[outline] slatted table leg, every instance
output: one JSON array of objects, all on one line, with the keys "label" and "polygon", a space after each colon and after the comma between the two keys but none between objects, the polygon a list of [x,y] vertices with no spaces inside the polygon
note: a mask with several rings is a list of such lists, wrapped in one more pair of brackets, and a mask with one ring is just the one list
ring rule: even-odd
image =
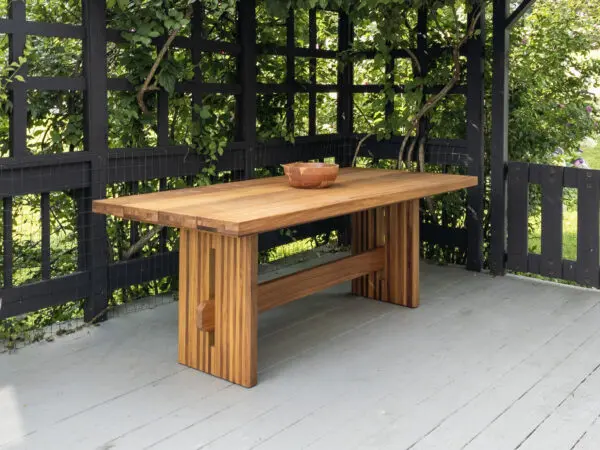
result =
[{"label": "slatted table leg", "polygon": [[[257,304],[258,236],[230,237],[201,231],[182,229],[180,240],[179,335],[179,363],[247,387],[251,387],[257,384]],[[214,331],[201,331],[198,326],[202,321],[203,309],[214,313]],[[211,302],[215,306],[210,308],[203,308]]]},{"label": "slatted table leg", "polygon": [[419,200],[414,200],[360,212],[352,214],[352,250],[355,255],[377,247],[385,246],[386,252],[385,267],[383,271],[375,272],[353,280],[352,285],[352,292],[357,295],[413,308],[419,307]]}]

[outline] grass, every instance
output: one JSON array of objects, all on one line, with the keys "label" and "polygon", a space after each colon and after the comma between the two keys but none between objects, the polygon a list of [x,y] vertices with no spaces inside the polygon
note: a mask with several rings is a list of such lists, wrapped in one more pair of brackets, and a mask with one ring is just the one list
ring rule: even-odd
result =
[{"label": "grass", "polygon": [[[563,259],[576,260],[577,256],[577,207],[574,201],[565,202],[563,214]],[[590,168],[600,170],[600,140],[589,138],[582,143],[583,157]],[[530,219],[530,225],[532,229],[529,234],[529,252],[539,254],[541,251],[541,230],[540,217],[534,217]],[[564,192],[573,191],[568,193],[575,196],[575,189],[568,188]]]},{"label": "grass", "polygon": [[[577,254],[577,209],[576,202],[572,200],[565,203],[563,214],[563,259],[576,260]],[[583,152],[582,156],[591,170],[592,169],[600,170],[600,137],[588,138],[580,145]],[[529,220],[533,230],[529,234],[529,251],[532,253],[541,253],[541,232],[540,217],[536,217]],[[600,59],[600,50],[594,50],[590,56],[595,59]],[[600,95],[600,86],[594,86],[589,89],[597,95]],[[576,195],[576,189],[565,189],[565,193]]]},{"label": "grass", "polygon": [[320,236],[316,238],[308,238],[297,240],[294,239],[292,242],[275,247],[267,251],[261,255],[261,263],[271,263],[302,253],[324,246],[336,247],[338,243],[338,235],[336,231],[333,231],[327,240],[325,236]]}]

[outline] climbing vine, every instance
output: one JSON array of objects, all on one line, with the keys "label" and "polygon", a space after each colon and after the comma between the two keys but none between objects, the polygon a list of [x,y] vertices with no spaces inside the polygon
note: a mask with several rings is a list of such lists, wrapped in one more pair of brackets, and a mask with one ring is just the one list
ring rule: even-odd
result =
[{"label": "climbing vine", "polygon": [[[233,82],[234,71],[221,55],[205,57],[194,65],[189,55],[180,49],[173,49],[173,43],[179,35],[190,36],[190,23],[194,14],[202,22],[203,38],[210,39],[210,33],[228,32],[235,25],[237,0],[214,0],[208,1],[190,0],[108,0],[107,5],[116,15],[119,29],[125,29],[123,36],[129,47],[122,52],[129,79],[136,88],[136,102],[140,109],[133,118],[143,120],[153,114],[157,104],[156,93],[161,90],[166,91],[182,109],[187,107],[177,99],[176,84],[192,80],[197,74],[207,82],[216,82],[205,75],[217,78],[217,82]],[[201,100],[197,99],[189,112],[180,111],[176,113],[178,117],[187,116],[194,119],[186,122],[185,130],[171,131],[171,137],[178,133],[190,150],[204,156],[205,162],[203,183],[208,183],[211,177],[216,176],[216,163],[233,137],[234,102],[217,95],[206,95]],[[192,99],[184,95],[184,102]],[[209,70],[204,71],[207,65],[211,66]],[[178,124],[174,123],[172,127],[177,128]]]},{"label": "climbing vine", "polygon": [[[387,116],[380,115],[375,121],[367,120],[372,128],[366,136],[376,135],[380,138],[389,138],[393,135],[404,135],[398,154],[397,168],[412,165],[414,149],[418,148],[418,167],[424,171],[424,151],[428,132],[420,125],[448,95],[460,80],[464,68],[459,49],[476,33],[481,11],[468,11],[465,2],[460,0],[385,0],[354,1],[348,0],[266,0],[267,10],[275,16],[284,17],[291,8],[338,8],[346,11],[355,22],[368,18],[374,26],[370,47],[376,50],[374,64],[379,67],[390,62],[392,49],[401,48],[406,50],[411,59],[413,76],[405,83],[400,113]],[[172,65],[163,61],[176,37],[188,26],[193,14],[210,14],[218,20],[226,16],[235,16],[236,0],[203,2],[202,11],[193,7],[199,1],[171,2],[166,8],[164,0],[145,1],[138,0],[133,4],[138,8],[142,5],[151,6],[154,13],[153,20],[149,22],[137,14],[132,16],[137,23],[129,24],[132,31],[124,34],[131,44],[151,45],[158,36],[167,36],[138,88],[137,101],[143,114],[148,114],[148,108],[144,100],[145,94],[163,88],[172,94],[178,74],[171,72]],[[437,80],[422,73],[421,62],[412,50],[416,45],[416,12],[422,8],[428,8],[436,26],[432,33],[440,38],[439,44],[450,49],[451,59],[448,65],[448,76],[436,94],[426,98],[424,92]],[[206,127],[194,126],[190,146],[207,157],[207,173],[213,173],[215,159],[223,152],[225,143],[221,143],[215,134],[205,134]],[[388,76],[382,80],[384,102],[394,102],[396,96],[393,83]],[[214,114],[206,105],[194,105],[194,112],[200,126]],[[359,38],[356,46],[340,56],[346,62],[358,54],[362,43]],[[129,1],[110,0],[109,7],[132,8]],[[356,159],[363,143],[363,138],[356,149]],[[471,23],[466,23],[469,12],[471,16]],[[286,126],[282,122],[279,127],[283,131]],[[282,135],[292,140],[286,133],[281,131]]]}]

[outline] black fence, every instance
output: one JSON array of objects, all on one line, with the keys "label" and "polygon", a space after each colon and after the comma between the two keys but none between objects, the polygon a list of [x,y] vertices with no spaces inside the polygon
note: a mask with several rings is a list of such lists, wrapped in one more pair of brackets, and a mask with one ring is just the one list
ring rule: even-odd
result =
[{"label": "black fence", "polygon": [[[107,44],[122,42],[122,32],[107,28],[106,2],[99,0],[82,0],[82,25],[31,22],[26,19],[26,4],[21,0],[9,2],[9,17],[0,21],[0,34],[9,34],[9,59],[15,60],[24,53],[26,39],[29,35],[82,40],[83,70],[79,77],[49,77],[27,76],[27,65],[19,69],[26,81],[12,84],[11,99],[13,105],[10,120],[10,156],[0,159],[0,197],[3,203],[2,276],[0,319],[85,298],[85,319],[99,318],[107,309],[110,294],[115,290],[177,275],[177,249],[168,245],[166,235],[162,233],[154,252],[148,256],[119,261],[111,258],[107,233],[107,218],[90,213],[92,200],[105,197],[108,186],[124,182],[136,193],[139,181],[157,180],[159,189],[167,189],[170,177],[189,179],[201,171],[205,164],[204,158],[184,146],[172,144],[168,134],[170,96],[162,90],[157,94],[157,146],[149,148],[127,148],[109,149],[107,96],[112,92],[132,91],[136,88],[125,78],[109,78],[107,71]],[[193,20],[190,35],[177,37],[173,46],[191,51],[193,65],[197,65],[203,52],[223,54],[236,58],[237,78],[236,83],[207,83],[197,69],[193,80],[176,85],[176,92],[189,94],[193,104],[201,104],[203,94],[217,93],[235,96],[235,137],[217,163],[217,171],[230,173],[229,180],[253,178],[258,168],[272,168],[290,161],[334,158],[343,166],[349,166],[360,134],[355,133],[354,95],[381,92],[383,85],[354,83],[353,62],[339,63],[340,54],[351,47],[354,34],[353,25],[345,14],[337,11],[337,50],[319,49],[317,45],[317,10],[309,11],[308,28],[309,48],[298,48],[295,43],[294,12],[286,20],[286,45],[257,43],[256,5],[254,0],[239,1],[237,40],[233,42],[204,39],[201,20]],[[469,42],[463,52],[468,61],[464,83],[454,88],[452,95],[466,96],[466,135],[458,139],[429,139],[426,149],[426,162],[477,176],[482,183],[467,192],[463,227],[447,227],[443,221],[428,220],[422,225],[423,241],[450,248],[462,254],[469,270],[481,270],[482,262],[484,177],[483,172],[483,46],[486,37],[484,31]],[[27,146],[28,89],[42,91],[77,91],[83,94],[84,151],[41,155],[32,155]],[[39,194],[40,204],[40,280],[16,286],[13,281],[15,253],[13,201],[16,196]],[[57,192],[67,192],[76,206],[76,266],[71,273],[55,275],[52,270],[50,197]],[[260,141],[257,135],[257,95],[285,94],[286,98],[286,126],[289,133],[296,136],[293,143],[278,139]],[[420,11],[418,21],[418,46],[413,50],[425,71],[434,58],[449,51],[427,41],[427,11]],[[317,94],[336,93],[337,113],[334,134],[318,134]],[[284,56],[286,63],[285,81],[281,83],[260,83],[257,71],[257,61],[261,55]],[[335,218],[298,227],[292,236],[296,239],[347,228],[346,218]],[[400,139],[379,142],[373,138],[367,141],[363,153],[378,161],[396,158]],[[308,134],[301,137],[295,129],[294,102],[297,93],[308,94]],[[321,60],[333,60],[338,68],[336,84],[317,84],[317,62]],[[289,234],[274,232],[260,237],[260,249],[267,249],[290,241]],[[399,94],[405,88],[394,79],[394,62],[410,57],[404,49],[394,51],[386,72]],[[295,64],[298,58],[309,58],[309,82],[296,80]],[[134,223],[129,230],[131,243],[140,237],[139,225]],[[374,58],[375,51],[366,51],[358,56],[366,60]],[[200,5],[195,3],[196,17],[201,17]],[[385,107],[388,115],[394,110],[391,102]],[[160,46],[165,38],[158,38],[155,45]],[[484,29],[484,13],[480,25]]]},{"label": "black fence", "polygon": [[[600,287],[600,261],[599,256],[600,216],[600,170],[594,170],[515,162],[509,162],[508,167],[508,243],[507,268],[517,272],[537,274],[547,277],[570,281],[589,287]],[[565,229],[564,213],[569,205],[571,210],[576,210],[576,237],[568,235]],[[533,245],[530,238],[538,234],[531,223],[530,218],[537,215],[537,207],[541,208],[541,223],[537,224],[541,246]],[[571,255],[566,255],[565,239],[576,240],[576,251],[570,250]]]}]

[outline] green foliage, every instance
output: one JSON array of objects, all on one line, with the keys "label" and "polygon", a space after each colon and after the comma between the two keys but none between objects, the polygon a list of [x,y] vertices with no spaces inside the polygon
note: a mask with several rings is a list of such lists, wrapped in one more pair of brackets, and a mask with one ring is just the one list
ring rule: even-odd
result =
[{"label": "green foliage", "polygon": [[553,154],[558,147],[566,150],[566,162],[571,162],[574,158],[582,140],[596,132],[600,113],[592,87],[600,85],[600,60],[590,57],[592,50],[600,48],[600,35],[597,25],[600,21],[600,3],[580,0],[561,0],[558,7],[555,2],[545,1],[537,3],[531,14],[512,32],[510,90],[510,108],[509,147],[511,159],[544,163],[559,162]]},{"label": "green foliage", "polygon": [[[600,86],[600,59],[592,57],[593,51],[600,48],[600,36],[597,25],[600,21],[600,3],[581,0],[560,0],[559,5],[551,0],[537,2],[531,14],[514,29],[511,38],[511,58],[509,114],[509,156],[511,160],[564,165],[570,165],[579,155],[578,150],[584,138],[593,136],[599,131],[598,124],[600,117],[599,104],[592,88]],[[539,189],[530,189],[530,216],[535,218],[540,215],[541,199]],[[572,207],[574,201],[566,199]],[[488,110],[488,123],[491,118]]]},{"label": "green foliage", "polygon": [[20,67],[25,63],[26,59],[22,57],[17,61],[11,62],[10,64],[0,67],[0,107],[6,114],[12,107],[8,93],[8,86],[15,81],[20,82],[24,82],[23,76],[18,73]]}]

